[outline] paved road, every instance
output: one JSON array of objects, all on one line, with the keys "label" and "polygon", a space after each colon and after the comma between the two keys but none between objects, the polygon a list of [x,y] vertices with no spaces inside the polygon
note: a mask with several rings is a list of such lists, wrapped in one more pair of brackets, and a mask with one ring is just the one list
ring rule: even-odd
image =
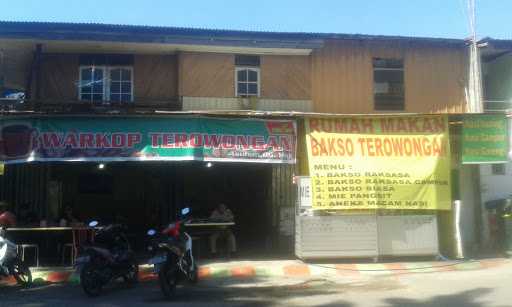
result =
[{"label": "paved road", "polygon": [[186,286],[177,290],[177,297],[171,302],[164,300],[156,282],[143,282],[135,288],[124,288],[121,283],[109,288],[101,297],[91,299],[86,297],[79,286],[67,284],[42,286],[26,289],[11,287],[0,288],[0,306],[182,306],[335,306],[350,307],[354,306],[411,307],[446,306],[455,307],[512,306],[512,263],[497,268],[474,271],[406,274],[397,276],[346,276],[340,277],[335,275],[319,278],[297,279],[293,278],[251,279],[215,279],[201,282],[196,286]]}]

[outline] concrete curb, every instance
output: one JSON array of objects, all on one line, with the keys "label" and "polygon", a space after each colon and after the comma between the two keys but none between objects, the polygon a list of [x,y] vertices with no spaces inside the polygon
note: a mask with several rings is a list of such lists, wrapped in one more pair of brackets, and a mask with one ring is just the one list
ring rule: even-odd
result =
[{"label": "concrete curb", "polygon": [[[322,277],[343,277],[354,278],[358,276],[378,276],[429,273],[436,273],[460,271],[480,270],[498,267],[512,261],[504,258],[495,258],[476,261],[461,261],[390,263],[344,264],[305,264],[299,261],[275,261],[255,262],[247,261],[205,264],[199,267],[199,276],[201,280],[228,278],[247,279],[259,277],[268,278],[276,277],[289,278]],[[58,267],[56,268],[32,268],[33,279],[35,284],[57,283],[68,283],[79,284],[79,277],[72,268]],[[155,280],[157,276],[152,272],[152,266],[142,264],[139,268],[139,281]],[[0,280],[0,286],[17,284],[13,278]]]},{"label": "concrete curb", "polygon": [[220,264],[201,266],[199,273],[200,279],[219,278],[224,278],[228,277],[235,278],[270,277],[300,277],[333,276],[344,276],[348,277],[359,276],[386,275],[396,275],[420,273],[447,272],[460,271],[479,270],[498,267],[510,261],[506,259],[489,259],[477,261],[464,261],[424,262],[402,263],[340,264],[306,264],[298,262],[294,262],[280,265],[257,265],[244,264],[240,265]]}]

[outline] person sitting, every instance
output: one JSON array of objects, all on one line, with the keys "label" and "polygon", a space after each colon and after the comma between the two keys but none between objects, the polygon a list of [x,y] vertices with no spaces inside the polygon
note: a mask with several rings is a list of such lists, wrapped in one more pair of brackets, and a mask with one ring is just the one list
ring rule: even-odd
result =
[{"label": "person sitting", "polygon": [[0,202],[0,227],[4,227],[6,228],[11,227],[15,227],[16,225],[16,217],[12,212],[8,211],[8,204],[4,202]]},{"label": "person sitting", "polygon": [[71,227],[83,225],[80,223],[79,219],[75,217],[72,207],[69,205],[67,205],[64,210],[64,212],[61,218],[60,223],[61,226],[66,226],[66,225]]},{"label": "person sitting", "polygon": [[19,218],[20,224],[32,226],[37,224],[38,222],[37,215],[31,210],[30,205],[29,203],[24,203],[21,207],[19,211]]},{"label": "person sitting", "polygon": [[[217,253],[217,240],[220,238],[225,238],[227,241],[229,251],[234,255],[237,251],[236,244],[236,240],[234,235],[230,228],[225,228],[215,232],[210,236],[210,250],[213,257],[215,257]],[[210,215],[210,220],[218,222],[234,222],[234,216],[232,212],[225,204],[221,203]]]}]

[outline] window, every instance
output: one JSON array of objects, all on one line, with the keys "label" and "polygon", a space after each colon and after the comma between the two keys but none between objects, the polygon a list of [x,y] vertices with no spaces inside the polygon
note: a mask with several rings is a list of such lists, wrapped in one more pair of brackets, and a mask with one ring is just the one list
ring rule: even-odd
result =
[{"label": "window", "polygon": [[119,102],[131,102],[133,99],[133,72],[132,67],[106,66],[91,66],[80,66],[79,100],[94,102],[108,101]]},{"label": "window", "polygon": [[241,67],[236,67],[236,96],[243,97],[255,96],[259,96],[259,68]]},{"label": "window", "polygon": [[132,101],[132,73],[131,69],[123,68],[110,68],[110,88],[109,86],[110,93],[110,101],[123,102]]},{"label": "window", "polygon": [[260,58],[259,56],[245,55],[236,55],[235,58],[235,65],[238,66],[244,66],[259,67],[260,65]]},{"label": "window", "polygon": [[403,60],[399,59],[392,59],[374,58],[373,61],[374,87],[374,104],[376,110],[404,110],[405,106],[404,100],[404,69]]},{"label": "window", "polygon": [[506,164],[492,164],[492,174],[495,175],[506,175]]},{"label": "window", "polygon": [[239,97],[260,96],[260,56],[244,55],[235,55],[235,63],[236,69],[235,74],[235,95]]},{"label": "window", "polygon": [[91,101],[103,101],[104,93],[104,67],[96,67],[80,67],[80,100]]}]

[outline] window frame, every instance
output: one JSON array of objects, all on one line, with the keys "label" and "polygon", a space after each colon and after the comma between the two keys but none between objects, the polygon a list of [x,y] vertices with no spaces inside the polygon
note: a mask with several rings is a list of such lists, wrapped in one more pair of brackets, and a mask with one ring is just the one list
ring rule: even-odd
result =
[{"label": "window frame", "polygon": [[105,82],[106,66],[101,65],[97,66],[89,65],[80,65],[79,68],[79,83],[78,100],[81,101],[85,101],[90,103],[94,103],[95,102],[92,98],[93,94],[94,96],[92,89],[91,92],[91,100],[88,100],[82,99],[82,92],[83,84],[82,86],[83,81],[82,74],[82,70],[94,68],[95,69],[99,69],[103,70],[103,80],[102,85],[103,89],[102,94],[102,98],[101,102],[104,101],[106,88],[105,86]]},{"label": "window frame", "polygon": [[[405,85],[406,81],[405,70],[406,72],[405,66],[405,62],[404,58],[380,57],[371,57],[372,75],[372,87],[373,107],[374,111],[383,112],[387,112],[406,111],[406,89]],[[375,88],[376,81],[375,80],[375,71],[402,71],[403,102],[400,108],[382,108],[377,106],[377,102]],[[403,63],[401,68],[391,67],[375,67],[374,63],[376,59],[391,60],[399,60]]]},{"label": "window frame", "polygon": [[[111,89],[111,83],[112,81],[110,77],[111,70],[118,69],[125,69],[130,71],[130,77],[131,75],[130,82],[130,100],[125,102],[130,103],[134,101],[134,79],[133,66],[109,66],[107,67],[108,73],[108,80],[105,81],[108,83],[108,87],[106,89],[108,100],[106,101],[110,101]],[[123,81],[120,80],[116,82],[125,82],[127,81]],[[119,101],[119,103],[124,103],[124,101]]]},{"label": "window frame", "polygon": [[[79,80],[78,101],[85,101],[91,103],[95,103],[95,100],[86,100],[82,99],[82,70],[88,68],[102,69],[104,78],[103,79],[103,98],[100,102],[111,102],[110,98],[111,90],[111,82],[110,76],[111,70],[118,69],[124,69],[130,71],[130,95],[131,99],[128,101],[121,101],[118,103],[132,103],[134,100],[134,73],[133,66],[126,66],[122,65],[118,66],[98,65],[99,66],[91,65],[79,65]],[[118,82],[127,82],[119,80]]]},{"label": "window frame", "polygon": [[[261,89],[261,70],[259,67],[249,66],[236,66],[235,69],[235,97],[247,98],[254,97],[260,97]],[[248,84],[252,84],[256,83],[257,87],[257,94],[255,95],[249,94],[251,95],[245,94],[243,97],[238,91],[238,82]],[[239,81],[238,78],[238,72],[240,71],[244,71],[246,70],[251,70],[256,72],[257,74],[257,80],[256,82],[252,81]]]}]

